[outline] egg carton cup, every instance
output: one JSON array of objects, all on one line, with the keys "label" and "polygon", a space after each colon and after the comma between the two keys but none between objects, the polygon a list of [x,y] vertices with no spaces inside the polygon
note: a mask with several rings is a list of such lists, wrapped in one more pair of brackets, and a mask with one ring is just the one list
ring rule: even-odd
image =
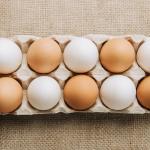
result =
[{"label": "egg carton cup", "polygon": [[[14,73],[7,75],[0,75],[3,76],[8,76],[13,78],[19,81],[22,86],[23,90],[23,98],[21,106],[15,111],[10,114],[19,115],[23,115],[46,114],[53,114],[61,112],[64,113],[72,113],[79,112],[86,113],[84,112],[97,113],[95,112],[104,113],[112,113],[135,114],[139,114],[150,113],[150,111],[145,109],[138,103],[137,99],[135,99],[133,104],[127,108],[123,110],[119,111],[112,110],[108,108],[103,104],[101,99],[99,95],[96,101],[96,103],[92,107],[85,111],[78,111],[74,110],[67,106],[65,102],[64,103],[63,93],[63,89],[65,84],[68,79],[76,74],[70,71],[65,65],[63,59],[62,61],[58,68],[56,69],[52,72],[48,74],[40,74],[35,72],[28,66],[26,58],[26,54],[31,44],[36,40],[42,38],[30,35],[17,35],[10,38],[10,39],[17,43],[17,45],[21,48],[23,55],[23,60],[21,66]],[[58,104],[53,108],[49,110],[45,111],[41,111],[34,108],[28,103],[26,92],[29,85],[32,80],[40,76],[44,76],[44,75],[52,77],[57,80],[61,88],[62,94],[61,98]],[[143,35],[132,35],[114,36],[108,35],[94,34],[84,35],[83,37],[87,38],[93,41],[96,45],[99,51],[104,43],[108,40],[113,38],[117,38],[121,37],[125,38],[130,41],[133,46],[135,50],[136,53],[137,51],[139,46],[145,41],[150,40],[150,38]],[[109,72],[103,68],[99,61],[98,61],[95,67],[90,71],[86,73],[88,75],[95,79],[97,83],[99,88],[104,80],[114,74]],[[140,68],[135,59],[135,61],[130,69],[120,74],[124,75],[128,77],[134,82],[135,86],[137,86],[137,85],[142,78],[146,76],[146,73]],[[58,43],[61,48],[63,54],[63,52],[65,47],[72,39],[77,38],[79,38],[77,36],[67,35],[50,35],[49,37],[53,39]],[[1,115],[3,115],[2,112]]]}]

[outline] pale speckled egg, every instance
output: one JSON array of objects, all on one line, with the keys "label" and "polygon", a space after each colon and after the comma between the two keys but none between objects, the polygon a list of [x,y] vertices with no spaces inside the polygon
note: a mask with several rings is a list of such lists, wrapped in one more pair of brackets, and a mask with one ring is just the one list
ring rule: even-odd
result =
[{"label": "pale speckled egg", "polygon": [[105,80],[104,81],[101,86],[100,91],[100,96],[104,105],[111,109],[116,110],[122,110],[128,107],[133,103],[136,98],[136,89],[134,84],[132,80],[129,78],[125,76],[121,75],[115,75],[111,76]]},{"label": "pale speckled egg", "polygon": [[15,79],[8,77],[3,77],[1,78],[0,79],[0,112],[3,113],[7,113],[11,112],[15,110],[21,105],[23,96],[23,91],[21,86]]},{"label": "pale speckled egg", "polygon": [[89,108],[95,104],[97,99],[98,95],[99,92],[98,87],[95,81],[90,77],[86,75],[78,75],[69,79],[65,85],[64,90],[64,99],[67,105],[76,110],[85,110]]},{"label": "pale speckled egg", "polygon": [[139,47],[137,54],[137,61],[140,67],[145,71],[149,73],[150,73],[150,40],[145,42]]},{"label": "pale speckled egg", "polygon": [[20,49],[16,43],[6,38],[0,38],[0,74],[8,74],[13,72],[17,70],[21,64],[22,60],[22,53]]},{"label": "pale speckled egg", "polygon": [[100,51],[100,61],[103,67],[107,70],[114,73],[120,73],[125,71],[129,69],[132,65],[135,60],[135,52],[133,47],[130,42],[125,39],[121,38],[113,38],[115,39],[108,40],[102,47]]},{"label": "pale speckled egg", "polygon": [[96,64],[98,60],[98,50],[96,46],[91,40],[84,38],[76,38],[72,40],[71,41],[65,48],[64,53],[64,62],[67,67],[72,71],[78,73],[82,73],[90,71]]},{"label": "pale speckled egg", "polygon": [[54,79],[50,77],[46,76],[42,76],[35,79],[30,83],[28,88],[27,91],[27,97],[30,104],[35,108],[39,110],[48,110],[54,107],[59,101],[61,97],[61,90],[59,85],[57,81]]},{"label": "pale speckled egg", "polygon": [[37,40],[31,44],[27,53],[27,60],[28,64],[35,72],[42,73],[48,73],[52,71],[58,67],[61,62],[62,57],[62,53],[60,48],[58,44],[53,40],[50,38],[45,38]]}]

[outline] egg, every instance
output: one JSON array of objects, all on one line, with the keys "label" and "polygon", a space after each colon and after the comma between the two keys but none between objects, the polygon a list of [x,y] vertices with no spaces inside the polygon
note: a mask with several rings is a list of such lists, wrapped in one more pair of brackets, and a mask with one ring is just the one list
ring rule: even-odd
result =
[{"label": "egg", "polygon": [[111,109],[116,110],[122,110],[128,107],[133,103],[136,98],[136,89],[134,83],[133,84],[132,80],[125,76],[121,75],[114,75],[112,76],[111,76],[105,80],[104,81],[100,89],[100,94],[102,101],[104,104],[106,106]]},{"label": "egg", "polygon": [[0,79],[0,112],[3,113],[7,113],[15,111],[21,104],[22,102],[23,95],[23,91],[21,86],[15,79],[8,77],[3,77],[1,78]]},{"label": "egg", "polygon": [[125,71],[129,69],[132,65],[135,60],[135,52],[133,47],[126,39],[120,38],[115,38],[108,41],[103,45],[101,50],[100,51],[100,61],[103,67],[107,70],[114,73],[120,73]]},{"label": "egg", "polygon": [[56,80],[50,77],[46,76],[42,76],[35,79],[30,83],[28,88],[27,91],[27,97],[30,104],[35,108],[39,110],[48,110],[54,107],[59,101],[61,97],[61,90],[59,85]]},{"label": "egg", "polygon": [[16,71],[21,64],[22,60],[22,53],[19,47],[12,41],[6,38],[0,38],[0,74],[8,74],[13,72]]},{"label": "egg", "polygon": [[86,75],[77,75],[68,80],[64,88],[64,99],[67,105],[76,110],[85,110],[89,108],[95,104],[98,96],[98,87],[95,81],[90,77]]},{"label": "egg", "polygon": [[50,38],[42,38],[44,39],[39,39],[34,42],[31,45],[28,50],[27,55],[27,60],[28,64],[35,72],[42,73],[48,73],[52,71],[58,67],[60,63],[62,58],[62,54],[61,50],[59,46],[55,41]]},{"label": "egg", "polygon": [[64,53],[64,62],[67,67],[72,71],[78,73],[82,73],[90,71],[96,64],[98,60],[98,50],[96,46],[91,40],[84,38],[76,38],[72,40],[71,41],[65,48]]},{"label": "egg", "polygon": [[140,67],[145,71],[149,73],[150,73],[150,41],[145,41],[139,48],[137,54],[137,61]]},{"label": "egg", "polygon": [[150,109],[150,76],[146,77],[139,83],[139,84],[137,88],[137,98],[140,104],[144,107],[148,109]]}]

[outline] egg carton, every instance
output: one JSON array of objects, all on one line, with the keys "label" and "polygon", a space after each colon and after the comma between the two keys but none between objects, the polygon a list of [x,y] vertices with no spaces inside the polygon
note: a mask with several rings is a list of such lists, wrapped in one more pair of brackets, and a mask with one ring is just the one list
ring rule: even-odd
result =
[{"label": "egg carton", "polygon": [[[135,99],[133,104],[127,108],[123,110],[119,111],[112,110],[106,107],[102,102],[100,96],[96,99],[96,104],[87,110],[85,111],[77,111],[72,109],[65,104],[63,97],[63,89],[66,82],[69,78],[75,75],[76,74],[72,72],[65,67],[63,60],[61,63],[57,69],[56,69],[52,72],[48,74],[40,74],[35,72],[28,66],[26,58],[26,54],[31,44],[36,40],[42,38],[40,37],[33,36],[31,35],[17,35],[10,38],[10,39],[17,43],[17,45],[21,48],[23,55],[23,60],[21,65],[19,69],[13,73],[9,75],[0,75],[3,76],[9,76],[19,81],[22,86],[23,90],[23,100],[21,105],[17,110],[10,114],[19,115],[26,115],[43,114],[60,113],[58,112],[66,113],[85,112],[89,112],[96,113],[94,112],[105,113],[114,113],[135,114],[139,114],[150,113],[150,111],[149,111],[145,109],[138,103],[137,99]],[[49,110],[45,111],[41,111],[34,108],[29,104],[27,99],[26,92],[29,85],[32,80],[38,77],[43,75],[50,76],[56,79],[58,82],[62,90],[62,95],[60,100],[58,104],[53,108]],[[130,41],[134,48],[136,53],[138,48],[144,41],[149,40],[150,40],[150,38],[143,35],[130,35],[118,36],[104,35],[94,34],[84,35],[83,37],[87,38],[93,41],[96,45],[98,49],[99,50],[100,50],[102,46],[107,40],[118,37],[122,37],[125,38]],[[95,79],[99,87],[100,87],[102,82],[107,78],[114,74],[105,70],[102,66],[99,61],[98,61],[96,65],[92,70],[87,73],[85,73]],[[130,69],[120,74],[127,76],[128,77],[134,82],[135,86],[137,86],[138,82],[144,77],[146,76],[146,73],[140,68],[135,59],[135,61]],[[63,54],[63,52],[65,47],[72,39],[77,38],[77,36],[67,35],[50,35],[49,37],[53,38],[60,46]]]}]

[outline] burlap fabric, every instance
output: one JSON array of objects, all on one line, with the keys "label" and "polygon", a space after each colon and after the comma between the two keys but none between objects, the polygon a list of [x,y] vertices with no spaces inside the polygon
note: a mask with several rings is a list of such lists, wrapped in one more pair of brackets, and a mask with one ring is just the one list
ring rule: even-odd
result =
[{"label": "burlap fabric", "polygon": [[[133,115],[89,114],[83,114],[79,113],[77,114],[71,114],[67,115],[63,114],[31,116],[0,116],[0,150],[131,150],[150,150],[150,115]],[[0,0],[0,36],[4,36],[7,37],[16,34],[31,34],[41,36],[47,36],[50,34],[69,34],[82,35],[90,33],[121,34],[142,34],[149,35],[150,31],[150,0]]]}]

